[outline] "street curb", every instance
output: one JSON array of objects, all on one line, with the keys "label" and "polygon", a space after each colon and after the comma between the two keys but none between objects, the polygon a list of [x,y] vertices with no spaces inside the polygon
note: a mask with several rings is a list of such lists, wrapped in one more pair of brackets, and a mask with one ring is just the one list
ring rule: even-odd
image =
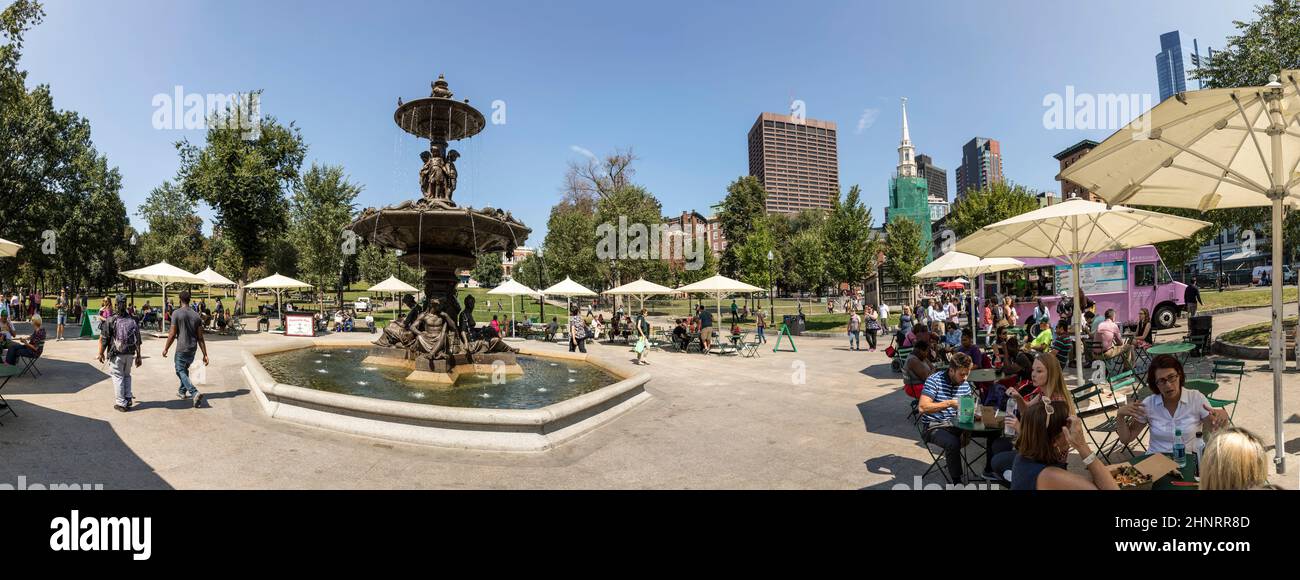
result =
[{"label": "street curb", "polygon": [[[1216,354],[1244,360],[1256,360],[1265,361],[1269,360],[1269,347],[1253,347],[1229,343],[1224,342],[1216,339],[1213,345],[1213,350]],[[1286,351],[1286,360],[1291,361],[1296,361],[1296,353],[1292,348]]]}]

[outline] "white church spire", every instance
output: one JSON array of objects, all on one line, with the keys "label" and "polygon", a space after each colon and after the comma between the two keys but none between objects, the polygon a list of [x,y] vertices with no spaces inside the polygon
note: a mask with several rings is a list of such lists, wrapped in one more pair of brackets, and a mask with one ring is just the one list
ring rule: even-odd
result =
[{"label": "white church spire", "polygon": [[910,139],[906,107],[907,97],[902,97],[902,139],[898,148],[899,154],[899,163],[897,169],[899,177],[913,177],[917,176],[917,169],[915,161],[915,152]]}]

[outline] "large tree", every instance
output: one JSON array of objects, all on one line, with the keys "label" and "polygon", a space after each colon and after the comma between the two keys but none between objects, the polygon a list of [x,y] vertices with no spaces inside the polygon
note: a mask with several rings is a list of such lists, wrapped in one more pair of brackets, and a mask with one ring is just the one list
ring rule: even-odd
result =
[{"label": "large tree", "polygon": [[125,243],[126,210],[120,199],[121,176],[93,146],[89,122],[74,112],[56,109],[48,85],[39,85],[29,90],[26,85],[26,73],[19,68],[25,32],[41,22],[45,12],[39,2],[17,0],[0,12],[0,192],[0,215],[4,216],[3,236],[24,246],[15,260],[0,260],[0,277],[6,285],[20,283],[33,287],[49,284],[80,286],[87,283],[102,287],[118,283],[118,251]]},{"label": "large tree", "polygon": [[763,219],[766,213],[766,191],[755,176],[744,176],[737,179],[729,185],[718,216],[723,232],[728,244],[722,255],[720,269],[723,274],[730,276],[737,276],[741,268],[738,252],[743,247],[746,238]]},{"label": "large tree", "polygon": [[596,247],[594,203],[585,203],[581,200],[561,202],[552,207],[544,242],[545,254],[542,262],[544,273],[549,283],[553,284],[569,277],[587,287],[599,287],[602,280],[602,268],[596,256]]},{"label": "large tree", "polygon": [[887,223],[885,230],[885,259],[884,270],[895,283],[902,287],[911,289],[917,285],[916,273],[926,264],[930,248],[924,246],[924,241],[920,227],[917,223],[905,217],[900,217]]},{"label": "large tree", "polygon": [[959,238],[968,236],[983,227],[1039,208],[1039,203],[1034,193],[1023,186],[1003,181],[995,181],[977,190],[971,190],[954,204],[947,218],[947,224]]},{"label": "large tree", "polygon": [[501,252],[490,252],[478,255],[476,264],[470,276],[478,282],[481,287],[490,288],[497,286],[502,282],[503,276],[503,256]]},{"label": "large tree", "polygon": [[147,230],[139,239],[140,258],[149,264],[165,261],[190,272],[198,272],[210,265],[209,256],[198,250],[203,247],[202,220],[198,214],[196,201],[170,182],[166,182],[152,190],[136,213],[146,222]]},{"label": "large tree", "polygon": [[347,178],[342,167],[330,165],[322,166],[314,163],[295,186],[291,206],[291,224],[289,237],[297,251],[298,271],[313,285],[319,297],[330,283],[337,286],[338,301],[342,304],[342,270],[348,257],[344,252],[342,233],[350,221],[355,208],[355,200],[362,190],[361,186],[351,183]]},{"label": "large tree", "polygon": [[874,222],[871,211],[861,202],[859,186],[853,185],[845,197],[837,195],[833,200],[832,207],[822,229],[824,250],[828,257],[825,266],[825,273],[831,282],[848,284],[851,290],[855,284],[864,284],[867,278],[875,275],[875,256],[877,252],[877,240],[872,230]]},{"label": "large tree", "polygon": [[[299,180],[299,173],[307,148],[299,129],[292,123],[285,126],[269,115],[254,119],[257,108],[252,105],[261,93],[255,91],[250,98],[230,103],[226,110],[214,113],[210,119],[204,143],[200,146],[184,140],[176,144],[181,159],[177,180],[185,194],[206,201],[216,212],[215,224],[220,226],[228,244],[238,258],[234,271],[239,285],[239,301],[244,302],[244,288],[254,267],[264,264],[275,245],[271,240],[282,240],[287,228],[288,206],[286,195]],[[256,132],[245,128],[250,120],[258,122]]]},{"label": "large tree", "polygon": [[[663,246],[663,235],[655,235],[662,227],[662,205],[655,196],[640,186],[628,185],[607,194],[598,200],[595,213],[597,254],[600,268],[606,279],[608,287],[614,287],[641,277],[657,283],[666,282],[668,277],[667,256],[668,248]],[[653,254],[654,246],[658,246],[659,256]]]}]

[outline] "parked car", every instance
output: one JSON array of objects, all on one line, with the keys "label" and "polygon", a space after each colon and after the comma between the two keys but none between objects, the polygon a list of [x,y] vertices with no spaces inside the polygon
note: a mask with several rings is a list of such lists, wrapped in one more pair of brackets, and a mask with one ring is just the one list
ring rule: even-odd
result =
[{"label": "parked car", "polygon": [[[1253,269],[1251,280],[1252,285],[1260,285],[1263,279],[1263,275],[1267,273],[1271,275],[1272,271],[1272,266],[1258,266]],[[1283,265],[1283,284],[1294,284],[1296,281],[1296,272],[1288,265]]]},{"label": "parked car", "polygon": [[363,297],[358,297],[354,303],[354,310],[358,312],[367,312],[371,311],[371,302],[369,297],[361,296]]}]

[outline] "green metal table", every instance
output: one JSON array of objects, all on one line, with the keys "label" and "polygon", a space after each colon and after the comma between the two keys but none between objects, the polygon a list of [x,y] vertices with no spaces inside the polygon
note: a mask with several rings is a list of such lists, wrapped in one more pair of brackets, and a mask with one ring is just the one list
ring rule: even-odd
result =
[{"label": "green metal table", "polygon": [[[1153,491],[1162,490],[1195,490],[1199,488],[1196,475],[1198,457],[1189,453],[1184,467],[1180,468],[1180,477],[1168,474],[1154,481],[1151,488]],[[1133,465],[1150,456],[1150,453],[1132,458],[1127,463]],[[1165,453],[1166,457],[1173,459],[1172,453]]]},{"label": "green metal table", "polygon": [[1176,343],[1164,343],[1153,346],[1147,349],[1147,353],[1153,358],[1160,355],[1167,354],[1172,355],[1177,359],[1180,364],[1185,365],[1187,358],[1191,351],[1195,350],[1196,345],[1189,342],[1178,342]]},{"label": "green metal table", "polygon": [[[1003,431],[1002,427],[986,427],[980,420],[974,420],[965,422],[954,420],[951,424],[961,431],[970,433],[972,440],[979,438],[984,439],[992,435],[1001,436]],[[986,455],[989,451],[984,445],[979,445],[980,453],[973,458],[968,458],[966,454],[966,446],[962,446],[962,460],[968,470],[974,475],[978,476],[981,473],[974,468],[974,463],[977,462]]]}]

